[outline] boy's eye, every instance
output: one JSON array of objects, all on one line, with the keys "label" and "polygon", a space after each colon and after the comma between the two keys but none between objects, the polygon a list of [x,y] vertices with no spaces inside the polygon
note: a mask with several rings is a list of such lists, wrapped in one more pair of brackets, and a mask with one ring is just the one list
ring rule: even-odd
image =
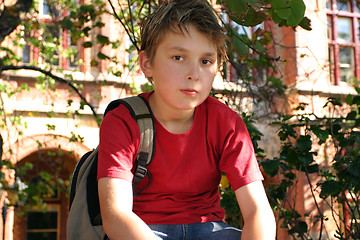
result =
[{"label": "boy's eye", "polygon": [[205,59],[200,62],[203,64],[208,65],[212,64],[212,61],[208,59]]},{"label": "boy's eye", "polygon": [[183,60],[183,57],[179,56],[174,56],[173,59],[179,61]]}]

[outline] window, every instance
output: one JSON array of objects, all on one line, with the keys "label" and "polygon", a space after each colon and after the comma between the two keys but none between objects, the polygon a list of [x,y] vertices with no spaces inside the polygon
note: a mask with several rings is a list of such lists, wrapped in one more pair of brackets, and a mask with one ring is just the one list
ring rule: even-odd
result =
[{"label": "window", "polygon": [[329,53],[329,69],[331,82],[337,86],[341,82],[346,82],[350,83],[355,77],[360,78],[360,36],[359,32],[360,20],[360,3],[355,0],[326,0],[327,16],[327,29]]},{"label": "window", "polygon": [[30,45],[26,44],[23,49],[23,55],[22,62],[25,63],[30,63]]},{"label": "window", "polygon": [[55,8],[53,4],[46,0],[39,0],[39,13],[42,15],[47,15],[53,18],[58,18],[60,14],[59,15],[59,11]]},{"label": "window", "polygon": [[30,63],[31,55],[30,38],[30,32],[26,29],[24,29],[22,33],[23,35],[23,41],[22,58],[22,62],[26,64],[28,64]]},{"label": "window", "polygon": [[77,61],[79,60],[78,57],[78,50],[77,44],[78,46],[77,40],[76,42],[75,38],[72,38],[70,33],[68,32],[66,32],[65,36],[67,36],[67,38],[68,50],[67,48],[68,56],[69,56],[67,60],[68,62],[68,69],[73,69],[77,67],[78,65]]},{"label": "window", "polygon": [[47,210],[46,212],[39,210],[33,210],[27,212],[27,221],[26,240],[55,240],[59,239],[58,234],[59,236],[59,211],[58,207],[54,206],[48,206]]},{"label": "window", "polygon": [[[78,50],[80,46],[78,37],[77,39],[72,38],[70,32],[67,30],[62,29],[60,22],[62,16],[65,16],[65,12],[55,7],[50,1],[44,0],[39,0],[38,9],[38,15],[35,17],[39,19],[39,28],[35,29],[30,32],[26,31],[25,26],[22,34],[23,39],[21,42],[23,63],[27,64],[32,63],[39,64],[44,63],[48,63],[55,67],[61,68],[65,70],[75,70],[78,66],[79,57],[78,56]],[[36,40],[40,40],[40,43],[35,44]],[[33,42],[33,45],[29,44]]]}]

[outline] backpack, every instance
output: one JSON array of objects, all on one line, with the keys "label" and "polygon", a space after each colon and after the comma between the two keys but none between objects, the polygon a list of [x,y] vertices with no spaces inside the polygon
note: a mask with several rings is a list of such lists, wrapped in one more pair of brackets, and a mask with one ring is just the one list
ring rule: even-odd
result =
[{"label": "backpack", "polygon": [[[67,240],[93,240],[97,239],[99,240],[108,239],[103,229],[100,211],[98,192],[97,178],[98,146],[96,149],[88,152],[81,157],[76,166],[73,173],[70,187],[69,206],[69,215],[67,221]],[[126,98],[114,100],[108,105],[105,111],[104,116],[110,111],[122,104],[128,108],[132,116],[137,122],[140,130],[141,138],[139,150],[137,154],[136,161],[137,166],[134,173],[133,186],[133,191],[136,195],[150,185],[151,180],[151,176],[146,167],[152,160],[154,152],[155,137],[154,124],[151,111],[145,99],[140,96],[134,96]],[[145,188],[139,191],[135,192],[136,184],[147,175],[150,181]]]}]

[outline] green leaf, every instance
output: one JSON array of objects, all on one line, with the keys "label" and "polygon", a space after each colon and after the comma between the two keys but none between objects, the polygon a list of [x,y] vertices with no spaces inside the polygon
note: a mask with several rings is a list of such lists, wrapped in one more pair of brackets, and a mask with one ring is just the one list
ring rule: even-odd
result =
[{"label": "green leaf", "polygon": [[345,99],[345,103],[349,104],[347,105],[352,105],[353,97],[351,94],[348,94]]},{"label": "green leaf", "polygon": [[321,187],[320,197],[324,199],[331,195],[331,196],[335,197],[339,195],[341,191],[342,185],[340,182],[333,180],[325,181],[325,182],[321,184],[320,183]]},{"label": "green leaf", "polygon": [[279,170],[280,160],[276,159],[272,160],[270,159],[266,159],[268,160],[263,161],[260,163],[263,168],[267,174],[271,176],[271,177],[275,176],[278,172]]},{"label": "green leaf", "polygon": [[235,35],[232,39],[233,43],[233,48],[234,46],[235,50],[237,50],[240,55],[244,55],[248,53],[248,48],[246,44],[241,40],[241,36],[239,34],[235,33]]},{"label": "green leaf", "polygon": [[95,25],[95,27],[99,27],[100,28],[105,26],[105,24],[101,22],[97,22]]},{"label": "green leaf", "polygon": [[307,166],[307,172],[310,173],[317,173],[319,170],[319,165],[315,163],[316,164],[314,164]]},{"label": "green leaf", "polygon": [[312,144],[311,137],[308,135],[304,136],[300,136],[297,140],[297,144],[298,148],[301,152],[307,152],[311,150]]},{"label": "green leaf", "polygon": [[360,105],[360,95],[355,96],[353,97],[353,101],[352,104]]},{"label": "green leaf", "polygon": [[22,91],[23,90],[30,91],[30,89],[27,83],[22,83],[21,86]]},{"label": "green leaf", "polygon": [[89,42],[84,42],[83,46],[84,48],[88,48],[92,47],[92,42],[91,42],[87,41]]},{"label": "green leaf", "polygon": [[106,59],[110,59],[108,56],[100,52],[97,54],[98,58],[103,60]]},{"label": "green leaf", "polygon": [[360,94],[360,87],[355,86],[355,89],[358,94]]},{"label": "green leaf", "polygon": [[355,111],[350,111],[352,112],[348,113],[347,117],[346,115],[346,120],[355,120],[357,115],[357,112]]},{"label": "green leaf", "polygon": [[300,233],[302,235],[308,231],[308,229],[307,231],[308,227],[307,223],[303,221],[299,221],[295,226],[296,232]]},{"label": "green leaf", "polygon": [[84,110],[84,107],[88,104],[84,101],[81,101],[80,103],[80,107],[78,107],[82,110]]},{"label": "green leaf", "polygon": [[40,175],[42,179],[43,179],[47,182],[51,180],[52,176],[50,173],[43,171],[39,173],[41,174]]},{"label": "green leaf", "polygon": [[41,41],[38,39],[34,37],[30,37],[30,43],[34,45],[34,47],[40,47],[40,45]]},{"label": "green leaf", "polygon": [[312,30],[311,25],[311,20],[309,18],[305,17],[303,17],[303,18],[298,25],[304,29],[310,31]]},{"label": "green leaf", "polygon": [[88,4],[86,5],[80,5],[80,9],[79,9],[81,13],[93,13],[95,10],[95,6],[92,4]]},{"label": "green leaf", "polygon": [[288,19],[292,12],[291,11],[288,1],[284,0],[271,0],[271,5],[274,11],[278,16],[279,17],[283,19]]},{"label": "green leaf", "polygon": [[312,126],[312,128],[311,128],[313,132],[319,139],[324,141],[328,138],[329,134],[329,131],[328,130],[324,130],[319,127],[321,126]]},{"label": "green leaf", "polygon": [[46,128],[47,126],[48,131],[54,131],[56,129],[56,125],[49,124],[45,124]]},{"label": "green leaf", "polygon": [[293,166],[298,164],[298,160],[299,160],[297,155],[295,151],[291,149],[290,149],[287,154],[286,159],[286,160],[290,166]]},{"label": "green leaf", "polygon": [[248,7],[245,0],[236,0],[238,1],[230,0],[224,0],[224,3],[229,12],[234,14],[238,16],[239,16],[246,13],[248,9]]},{"label": "green leaf", "polygon": [[289,4],[291,9],[291,13],[289,17],[287,18],[287,22],[288,26],[295,27],[303,20],[306,8],[305,4],[304,4],[303,0],[291,0]]},{"label": "green leaf", "polygon": [[299,162],[299,164],[304,165],[302,166],[308,167],[312,162],[313,164],[314,160],[312,153],[308,152],[305,153],[305,154],[298,156]]},{"label": "green leaf", "polygon": [[[259,5],[260,1],[258,0],[246,0],[245,2],[249,4],[250,5]],[[262,1],[261,3],[263,5],[264,5]]]},{"label": "green leaf", "polygon": [[275,22],[279,24],[279,26],[282,26],[286,24],[286,19],[280,18],[276,12],[275,13],[274,9],[272,9],[271,14],[272,20]]},{"label": "green leaf", "polygon": [[70,17],[64,17],[61,23],[63,29],[67,29],[69,30],[73,29],[73,24],[71,20],[70,21]]},{"label": "green leaf", "polygon": [[90,27],[85,27],[82,31],[84,35],[88,37],[89,35],[89,31],[90,33],[91,29]]},{"label": "green leaf", "polygon": [[101,45],[106,45],[110,44],[109,38],[106,36],[98,34],[96,37],[98,41]]},{"label": "green leaf", "polygon": [[246,16],[244,17],[242,21],[244,26],[254,26],[258,25],[264,21],[266,17],[265,13],[263,12],[258,12],[253,8],[251,6],[247,12]]},{"label": "green leaf", "polygon": [[356,177],[356,179],[359,179],[360,173],[360,167],[358,163],[349,163],[349,164],[347,169],[350,174]]},{"label": "green leaf", "polygon": [[90,61],[90,65],[93,66],[93,67],[98,65],[98,61],[97,61],[94,59]]}]

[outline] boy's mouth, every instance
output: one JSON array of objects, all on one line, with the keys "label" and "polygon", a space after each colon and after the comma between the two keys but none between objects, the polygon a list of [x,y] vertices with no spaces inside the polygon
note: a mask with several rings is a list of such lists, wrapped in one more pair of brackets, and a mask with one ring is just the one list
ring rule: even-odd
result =
[{"label": "boy's mouth", "polygon": [[196,90],[192,89],[181,89],[180,91],[184,94],[190,96],[195,96],[198,92]]}]

